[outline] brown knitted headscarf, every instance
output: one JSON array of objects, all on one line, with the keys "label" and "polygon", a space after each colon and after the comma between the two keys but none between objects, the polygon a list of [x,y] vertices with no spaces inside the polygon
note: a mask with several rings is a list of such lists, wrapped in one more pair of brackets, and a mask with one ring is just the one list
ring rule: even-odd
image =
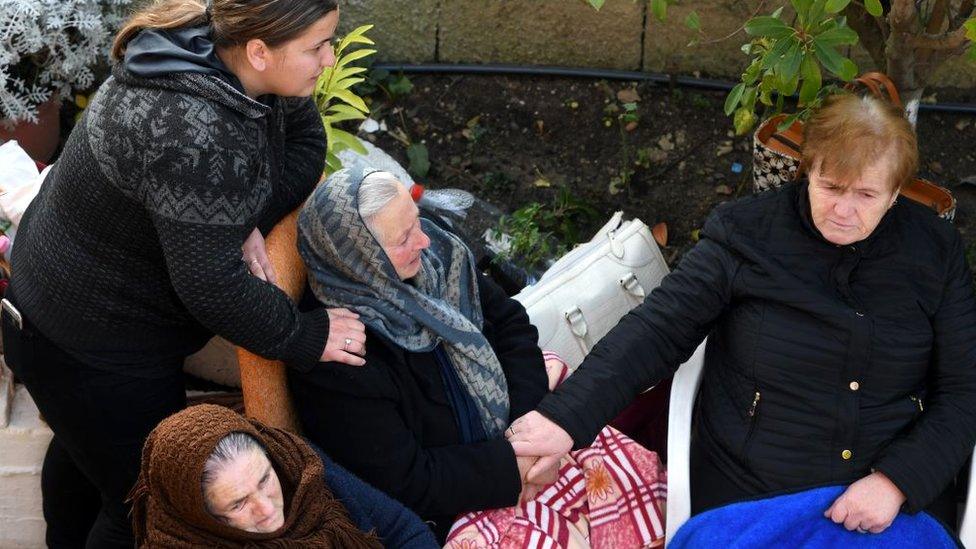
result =
[{"label": "brown knitted headscarf", "polygon": [[[205,404],[190,407],[162,421],[150,434],[143,449],[141,471],[131,495],[134,532],[138,548],[382,548],[375,535],[362,533],[352,523],[345,509],[325,484],[323,463],[313,449],[299,437],[283,430],[267,427],[221,406]],[[227,525],[207,512],[201,482],[205,463],[219,441],[231,432],[243,432],[253,437],[263,445],[280,481],[285,499],[284,524],[278,531],[270,533],[251,533]]]}]

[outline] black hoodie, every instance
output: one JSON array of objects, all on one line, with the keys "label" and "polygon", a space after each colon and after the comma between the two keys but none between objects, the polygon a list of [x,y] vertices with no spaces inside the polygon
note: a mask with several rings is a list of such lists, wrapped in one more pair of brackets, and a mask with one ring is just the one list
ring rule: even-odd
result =
[{"label": "black hoodie", "polygon": [[152,78],[180,72],[204,74],[219,78],[230,84],[244,94],[244,90],[240,81],[221,60],[217,54],[215,46],[210,37],[212,29],[209,25],[172,29],[148,29],[141,32],[128,43],[123,62],[124,69],[134,75],[146,78]]}]

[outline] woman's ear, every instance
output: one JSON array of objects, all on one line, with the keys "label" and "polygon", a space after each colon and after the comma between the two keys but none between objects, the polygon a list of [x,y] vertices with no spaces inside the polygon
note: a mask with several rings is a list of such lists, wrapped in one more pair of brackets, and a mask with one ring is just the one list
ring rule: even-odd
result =
[{"label": "woman's ear", "polygon": [[251,39],[245,45],[245,56],[248,62],[254,70],[261,72],[265,71],[271,64],[271,52],[269,47],[260,39]]}]

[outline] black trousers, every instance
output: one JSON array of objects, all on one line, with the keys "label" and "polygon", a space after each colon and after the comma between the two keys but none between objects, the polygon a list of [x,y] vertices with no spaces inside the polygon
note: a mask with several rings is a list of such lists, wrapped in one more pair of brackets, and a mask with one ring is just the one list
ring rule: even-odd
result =
[{"label": "black trousers", "polygon": [[148,434],[161,420],[186,406],[185,392],[181,366],[174,362],[171,377],[148,379],[126,375],[124,366],[98,367],[78,361],[34,329],[25,317],[23,329],[16,327],[8,314],[3,314],[2,328],[6,362],[26,387],[54,434],[45,459],[42,475],[43,510],[47,525],[47,543],[50,548],[133,548],[134,542],[126,498],[138,475],[142,446]]}]

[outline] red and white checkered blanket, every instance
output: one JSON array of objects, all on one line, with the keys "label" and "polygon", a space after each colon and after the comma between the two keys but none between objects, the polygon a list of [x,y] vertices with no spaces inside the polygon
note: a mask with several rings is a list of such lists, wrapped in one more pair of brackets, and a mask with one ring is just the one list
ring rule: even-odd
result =
[{"label": "red and white checkered blanket", "polygon": [[[562,462],[557,480],[543,489],[533,498],[514,507],[470,513],[460,516],[451,529],[446,545],[447,549],[563,549],[587,548],[606,549],[652,547],[663,546],[665,530],[666,472],[657,454],[646,449],[612,427],[605,427],[590,447],[570,453]],[[549,368],[559,358],[547,353],[547,367],[553,387],[566,376],[556,368]]]}]

